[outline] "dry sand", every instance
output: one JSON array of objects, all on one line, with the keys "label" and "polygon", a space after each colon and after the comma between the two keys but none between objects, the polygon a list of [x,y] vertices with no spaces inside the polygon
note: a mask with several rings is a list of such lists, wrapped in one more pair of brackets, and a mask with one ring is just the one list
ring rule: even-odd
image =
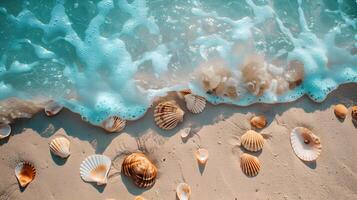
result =
[{"label": "dry sand", "polygon": [[[246,107],[236,107],[227,105],[213,106],[209,105],[204,112],[198,115],[186,114],[184,122],[172,131],[162,131],[154,125],[151,109],[144,118],[134,122],[130,122],[122,133],[108,134],[99,128],[87,124],[77,115],[65,110],[55,117],[49,118],[42,112],[29,119],[17,120],[12,126],[14,130],[10,137],[0,141],[0,199],[25,200],[69,200],[73,199],[100,200],[110,199],[123,200],[131,200],[137,195],[143,195],[146,199],[165,200],[176,199],[175,192],[176,185],[181,182],[187,182],[192,187],[192,200],[301,199],[357,199],[357,128],[353,125],[350,113],[344,121],[338,121],[333,112],[333,104],[342,103],[349,107],[357,103],[357,84],[346,84],[335,91],[322,103],[315,103],[305,97],[291,103],[270,105],[259,104]],[[269,123],[261,132],[273,136],[266,142],[262,152],[257,154],[262,164],[262,169],[258,176],[251,178],[244,175],[240,168],[239,155],[244,151],[237,146],[239,137],[250,128],[249,119],[254,113],[267,115]],[[159,169],[159,177],[153,188],[146,190],[138,189],[130,180],[120,174],[120,167],[124,155],[139,148],[148,151],[151,158],[154,159]],[[315,163],[304,163],[296,157],[291,148],[289,136],[291,129],[297,126],[306,126],[321,138],[323,147],[321,155]],[[88,156],[95,153],[109,156],[114,161],[106,187],[83,182],[79,175],[79,164]],[[14,167],[19,160],[31,160],[37,168],[36,178],[25,190],[21,190],[14,175]],[[71,142],[71,156],[65,161],[51,155],[48,146],[50,139],[59,134],[67,134]],[[194,157],[194,152],[199,146],[209,150],[210,156],[205,168],[200,168]],[[187,141],[182,141],[179,133],[180,129],[192,125],[194,132]]]}]

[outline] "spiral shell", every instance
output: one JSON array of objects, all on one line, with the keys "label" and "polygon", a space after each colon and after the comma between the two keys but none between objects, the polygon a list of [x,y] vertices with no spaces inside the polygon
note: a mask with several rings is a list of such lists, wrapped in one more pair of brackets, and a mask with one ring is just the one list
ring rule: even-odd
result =
[{"label": "spiral shell", "polygon": [[178,123],[183,121],[184,111],[177,105],[175,101],[167,101],[161,103],[156,106],[154,113],[154,119],[157,125],[161,128],[165,130],[169,130],[174,128],[176,127]]},{"label": "spiral shell", "polygon": [[11,132],[11,126],[7,124],[1,124],[0,122],[0,139],[1,139],[5,138],[9,136]]},{"label": "spiral shell", "polygon": [[252,177],[258,175],[259,172],[261,167],[260,162],[257,157],[250,155],[246,153],[243,153],[240,157],[240,163],[242,171],[248,176]]},{"label": "spiral shell", "polygon": [[306,128],[302,127],[297,127],[292,130],[291,135],[291,144],[295,154],[299,158],[304,161],[312,161],[317,159],[321,152],[322,147],[320,141],[319,137],[318,137],[312,133],[312,131]]},{"label": "spiral shell", "polygon": [[15,168],[15,175],[21,187],[26,187],[29,183],[33,181],[36,175],[36,170],[33,164],[29,162],[25,161],[18,163],[16,167]]},{"label": "spiral shell", "polygon": [[96,182],[98,186],[99,185],[106,184],[107,182],[107,176],[109,172],[111,165],[111,160],[107,156],[101,155],[92,155],[88,157],[81,163],[80,168],[80,174],[82,179],[87,182]]},{"label": "spiral shell", "polygon": [[45,107],[45,114],[48,116],[53,116],[59,113],[63,108],[63,106],[56,102],[51,100],[52,101],[49,101]]},{"label": "spiral shell", "polygon": [[347,115],[348,111],[348,109],[343,104],[339,104],[334,107],[334,112],[337,117],[341,119],[345,119]]},{"label": "spiral shell", "polygon": [[126,120],[124,120],[117,116],[112,116],[102,122],[101,126],[107,131],[110,132],[119,132],[125,128],[126,124]]},{"label": "spiral shell", "polygon": [[250,151],[255,152],[259,151],[263,148],[264,144],[264,139],[262,135],[252,130],[248,130],[241,138],[241,145],[246,149]]},{"label": "spiral shell", "polygon": [[56,137],[58,138],[54,138],[50,143],[50,149],[52,153],[62,158],[66,158],[70,156],[70,142],[67,138],[63,137]]},{"label": "spiral shell", "polygon": [[250,122],[253,127],[261,129],[265,127],[267,123],[267,121],[265,117],[266,116],[261,115],[259,116],[255,116],[251,118]]},{"label": "spiral shell", "polygon": [[191,195],[191,190],[190,186],[186,183],[180,183],[176,188],[176,194],[179,200],[189,200]]},{"label": "spiral shell", "polygon": [[200,96],[199,96],[192,94],[188,94],[184,96],[186,102],[186,106],[189,111],[195,114],[201,113],[204,109],[206,105],[206,99]]}]

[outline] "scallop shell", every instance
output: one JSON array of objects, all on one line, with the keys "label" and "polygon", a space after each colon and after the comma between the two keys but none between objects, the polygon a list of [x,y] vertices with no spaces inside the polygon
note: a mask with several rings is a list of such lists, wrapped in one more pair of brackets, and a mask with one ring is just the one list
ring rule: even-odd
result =
[{"label": "scallop shell", "polygon": [[112,116],[105,120],[104,120],[102,124],[101,125],[106,131],[111,132],[118,132],[124,129],[126,125],[126,120],[124,120],[119,117],[115,116]]},{"label": "scallop shell", "polygon": [[11,132],[11,126],[7,124],[1,124],[0,122],[0,139],[1,139],[5,138],[9,136]]},{"label": "scallop shell", "polygon": [[52,153],[62,158],[66,158],[70,156],[70,142],[67,138],[63,137],[57,137],[52,140],[49,146]]},{"label": "scallop shell", "polygon": [[312,161],[317,159],[321,152],[322,147],[320,141],[319,137],[318,137],[312,133],[313,132],[308,129],[303,127],[297,127],[292,130],[291,135],[291,144],[295,154],[302,160],[305,161]]},{"label": "scallop shell", "polygon": [[147,158],[147,156],[142,153],[132,153],[125,158],[122,164],[122,173],[127,176],[132,178],[134,182],[138,187],[143,188],[147,188],[151,187],[155,184],[157,173],[157,169],[155,165]]},{"label": "scallop shell", "polygon": [[190,186],[186,183],[182,183],[178,184],[178,185],[176,189],[176,194],[179,200],[189,200],[191,195],[191,190]]},{"label": "scallop shell", "polygon": [[15,175],[21,187],[26,187],[29,183],[33,181],[36,175],[36,170],[34,166],[34,165],[29,162],[25,161],[18,163],[16,167],[15,168]]},{"label": "scallop shell", "polygon": [[206,99],[200,96],[199,96],[192,94],[188,94],[184,96],[186,102],[186,106],[189,111],[195,114],[201,113],[204,109],[206,105]]},{"label": "scallop shell", "polygon": [[161,103],[156,106],[154,113],[154,119],[157,125],[161,128],[165,130],[169,130],[174,128],[176,127],[178,123],[183,121],[184,111],[177,105],[175,101],[167,101]]},{"label": "scallop shell", "polygon": [[259,151],[263,148],[264,144],[264,139],[262,135],[252,130],[248,130],[241,138],[241,145],[246,149],[250,151],[255,152]]},{"label": "scallop shell", "polygon": [[243,153],[240,157],[241,167],[242,171],[248,176],[252,177],[258,175],[259,172],[261,167],[260,162],[257,157],[250,155],[246,153]]},{"label": "scallop shell", "polygon": [[48,116],[53,116],[59,113],[63,108],[63,106],[58,103],[54,101],[49,101],[45,107],[45,114]]},{"label": "scallop shell", "polygon": [[111,166],[111,160],[107,156],[101,155],[92,155],[88,157],[81,163],[80,168],[80,174],[82,179],[87,182],[96,182],[98,186],[99,185],[106,184],[107,182],[107,176]]},{"label": "scallop shell", "polygon": [[353,106],[352,108],[352,112],[351,113],[353,122],[357,124],[357,106]]},{"label": "scallop shell", "polygon": [[201,148],[200,148],[195,152],[195,156],[197,160],[201,165],[205,165],[208,159],[209,155],[209,154],[208,150]]},{"label": "scallop shell", "polygon": [[348,111],[348,109],[343,104],[339,104],[334,107],[334,112],[337,117],[341,119],[345,119],[347,115]]},{"label": "scallop shell", "polygon": [[253,127],[261,129],[265,127],[267,123],[267,121],[265,117],[266,116],[261,115],[259,116],[255,116],[251,118],[250,122]]}]

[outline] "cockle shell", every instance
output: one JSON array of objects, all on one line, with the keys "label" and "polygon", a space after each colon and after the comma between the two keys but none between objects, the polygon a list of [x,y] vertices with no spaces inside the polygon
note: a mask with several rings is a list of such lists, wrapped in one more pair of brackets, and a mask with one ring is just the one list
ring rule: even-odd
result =
[{"label": "cockle shell", "polygon": [[241,145],[246,149],[250,151],[254,152],[258,151],[262,149],[264,145],[264,139],[262,135],[258,133],[253,130],[248,130],[241,138]]},{"label": "cockle shell", "polygon": [[141,153],[133,153],[125,157],[125,158],[122,164],[122,173],[127,176],[132,178],[132,179],[137,186],[141,188],[147,188],[151,187],[155,184],[157,173],[157,169],[155,165],[149,160],[145,154]]},{"label": "cockle shell", "polygon": [[205,165],[208,159],[209,155],[209,154],[208,150],[203,148],[199,148],[195,153],[195,156],[197,160],[201,165]]},{"label": "cockle shell", "polygon": [[29,183],[33,181],[36,175],[36,170],[34,166],[34,165],[29,162],[25,161],[18,163],[16,167],[15,168],[15,175],[21,187],[26,187]]},{"label": "cockle shell", "polygon": [[176,189],[176,194],[179,200],[189,200],[190,198],[191,193],[191,189],[190,186],[186,183],[182,183],[178,184],[178,185]]},{"label": "cockle shell", "polygon": [[348,111],[348,109],[343,104],[339,104],[334,107],[334,112],[337,117],[341,119],[345,119],[347,115]]},{"label": "cockle shell", "polygon": [[267,121],[265,117],[266,116],[261,115],[259,116],[255,116],[251,118],[250,123],[253,127],[261,129],[265,127],[267,123]]},{"label": "cockle shell", "polygon": [[101,126],[107,131],[110,132],[118,132],[124,129],[126,125],[126,120],[124,120],[117,116],[112,116],[102,122]]},{"label": "cockle shell", "polygon": [[299,158],[304,161],[312,161],[317,159],[321,152],[322,147],[320,141],[319,137],[318,137],[312,133],[312,131],[306,128],[302,127],[295,127],[291,132],[291,144],[295,154]]},{"label": "cockle shell", "polygon": [[357,124],[357,106],[353,106],[352,109],[351,116],[352,114],[352,119],[355,124]]},{"label": "cockle shell", "polygon": [[56,102],[51,100],[52,101],[49,101],[45,107],[45,114],[48,116],[53,116],[59,113],[63,108],[63,106]]},{"label": "cockle shell", "polygon": [[70,142],[67,138],[63,137],[56,137],[58,138],[54,138],[50,143],[50,149],[52,153],[62,158],[68,158],[66,157],[70,156]]},{"label": "cockle shell", "polygon": [[0,139],[1,139],[5,138],[9,136],[11,132],[11,126],[7,124],[1,124],[0,122]]},{"label": "cockle shell", "polygon": [[195,114],[201,113],[204,109],[206,105],[206,99],[200,96],[199,96],[192,94],[188,94],[184,96],[186,102],[186,106],[189,111]]},{"label": "cockle shell", "polygon": [[184,111],[177,105],[175,101],[167,101],[161,103],[156,106],[154,113],[154,119],[157,125],[161,128],[165,130],[169,130],[174,128],[176,127],[178,123],[183,121]]},{"label": "cockle shell", "polygon": [[107,156],[101,155],[99,155],[95,154],[97,155],[92,155],[88,157],[81,163],[80,168],[80,174],[82,179],[87,182],[96,182],[98,186],[99,185],[106,184],[107,182],[107,176],[111,166],[111,160]]},{"label": "cockle shell", "polygon": [[259,172],[261,167],[260,162],[257,157],[250,155],[246,153],[243,153],[240,157],[240,163],[242,171],[248,176],[252,177],[257,175]]}]

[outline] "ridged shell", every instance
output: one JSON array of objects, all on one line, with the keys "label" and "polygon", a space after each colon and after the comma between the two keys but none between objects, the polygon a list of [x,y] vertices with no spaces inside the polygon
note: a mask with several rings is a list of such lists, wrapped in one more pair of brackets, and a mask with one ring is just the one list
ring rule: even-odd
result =
[{"label": "ridged shell", "polygon": [[16,167],[15,168],[15,175],[21,187],[26,187],[29,183],[33,181],[36,175],[36,170],[34,166],[34,165],[29,162],[25,161],[18,163]]},{"label": "ridged shell", "polygon": [[345,119],[347,115],[348,111],[348,109],[343,104],[339,104],[334,107],[334,112],[337,117],[341,119]]},{"label": "ridged shell", "polygon": [[95,182],[99,185],[106,184],[107,182],[107,176],[111,166],[111,160],[107,156],[101,155],[99,155],[95,154],[97,155],[92,155],[88,157],[81,163],[80,168],[80,175],[83,180],[87,182]]},{"label": "ridged shell", "polygon": [[179,200],[189,200],[191,195],[191,190],[190,186],[186,183],[182,183],[178,184],[178,185],[176,189],[176,194]]},{"label": "ridged shell", "polygon": [[257,157],[250,155],[246,153],[243,153],[240,157],[240,163],[242,171],[248,176],[252,177],[258,175],[259,172],[261,167],[260,162]]},{"label": "ridged shell", "polygon": [[68,158],[66,157],[70,156],[70,142],[67,138],[63,137],[56,137],[58,138],[54,138],[50,143],[50,149],[52,153],[62,158]]},{"label": "ridged shell", "polygon": [[352,119],[355,124],[357,124],[357,106],[353,106],[352,109],[351,116],[352,114]]},{"label": "ridged shell", "polygon": [[63,108],[63,106],[58,103],[54,101],[49,101],[45,107],[45,114],[48,116],[53,116],[59,113]]},{"label": "ridged shell", "polygon": [[188,94],[184,96],[186,102],[186,106],[189,111],[195,114],[201,113],[204,109],[206,105],[206,99],[200,96],[199,96],[192,94]]},{"label": "ridged shell", "polygon": [[317,159],[321,152],[322,147],[320,141],[319,137],[318,137],[312,133],[313,132],[308,129],[303,127],[297,127],[292,130],[291,135],[291,144],[295,154],[302,160],[305,161],[312,161]]},{"label": "ridged shell", "polygon": [[267,123],[267,121],[265,117],[266,116],[261,115],[259,116],[255,116],[251,118],[250,122],[253,127],[261,129],[265,127]]},{"label": "ridged shell", "polygon": [[169,130],[174,128],[176,127],[178,123],[183,121],[184,111],[177,105],[175,101],[167,101],[161,103],[156,106],[154,113],[154,119],[157,125],[161,128],[165,130]]},{"label": "ridged shell", "polygon": [[7,124],[0,124],[0,139],[1,139],[5,138],[9,136],[11,132],[11,126]]},{"label": "ridged shell", "polygon": [[132,179],[137,186],[141,188],[147,188],[151,187],[155,184],[157,173],[157,169],[155,165],[142,153],[132,153],[125,158],[122,164],[122,173],[127,176],[132,178]]},{"label": "ridged shell", "polygon": [[198,149],[195,153],[195,156],[197,160],[201,165],[205,165],[208,159],[209,155],[209,154],[208,150],[202,148]]},{"label": "ridged shell", "polygon": [[125,128],[126,124],[126,120],[120,119],[122,118],[115,116],[113,116],[103,121],[102,126],[106,131],[111,132],[119,132]]},{"label": "ridged shell", "polygon": [[246,149],[250,151],[255,152],[259,151],[263,148],[264,144],[264,139],[262,135],[252,130],[248,130],[241,138],[241,145]]}]

